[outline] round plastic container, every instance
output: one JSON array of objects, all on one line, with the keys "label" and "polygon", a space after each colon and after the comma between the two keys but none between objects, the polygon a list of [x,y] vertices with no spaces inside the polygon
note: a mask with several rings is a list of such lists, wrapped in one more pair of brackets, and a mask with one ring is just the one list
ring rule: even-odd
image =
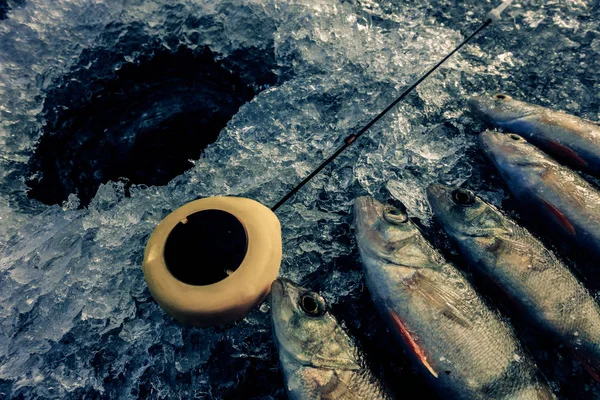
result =
[{"label": "round plastic container", "polygon": [[213,197],[193,201],[173,211],[156,227],[147,244],[143,264],[144,275],[152,296],[167,313],[179,321],[199,326],[222,325],[236,321],[244,317],[265,298],[278,274],[282,256],[281,227],[278,219],[270,209],[253,200],[235,197]]}]

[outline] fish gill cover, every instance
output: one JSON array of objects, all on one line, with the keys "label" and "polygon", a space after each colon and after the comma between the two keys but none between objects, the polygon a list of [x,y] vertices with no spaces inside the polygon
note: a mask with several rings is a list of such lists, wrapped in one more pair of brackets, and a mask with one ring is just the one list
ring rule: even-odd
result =
[{"label": "fish gill cover", "polygon": [[[0,396],[22,398],[190,398],[284,398],[266,305],[233,326],[205,330],[178,325],[151,299],[140,268],[145,244],[156,224],[173,209],[196,198],[218,195],[248,196],[270,206],[332,151],[338,137],[362,125],[387,105],[396,94],[474,28],[495,4],[489,1],[375,1],[191,0],[175,2],[164,0],[32,0],[13,2],[0,27]],[[317,177],[277,213],[284,229],[282,275],[322,292],[373,356],[387,361],[379,365],[400,385],[412,376],[399,351],[385,348],[390,343],[366,296],[351,227],[351,206],[356,195],[367,194],[403,201],[414,217],[430,221],[425,189],[429,183],[467,184],[498,205],[507,192],[478,153],[472,134],[482,129],[465,110],[469,94],[503,91],[519,98],[598,120],[600,35],[597,29],[600,7],[595,0],[525,1],[508,10],[506,21],[494,26],[421,85],[415,93],[335,161],[333,168]],[[220,90],[211,97],[184,88],[198,76],[186,70],[179,90],[163,90],[164,97],[149,99],[155,78],[166,82],[186,66],[165,67],[165,77],[147,77],[134,72],[160,63],[160,57],[197,66],[199,71],[212,67],[226,78],[227,85],[241,80],[248,91],[222,121],[226,125],[212,144],[198,144],[188,156],[193,160],[158,181],[137,181],[102,156],[105,149],[121,149],[126,136],[135,142],[139,132],[152,134],[171,151],[176,145],[166,137],[170,129],[188,129],[184,122],[161,124],[179,117],[200,118],[184,110],[186,101],[214,101],[202,107],[222,111]],[[27,184],[54,175],[57,188],[49,184],[43,191],[63,191],[46,203],[68,201],[50,206],[29,197]],[[54,135],[73,144],[52,163],[43,146]],[[113,101],[98,100],[98,94],[116,100],[119,86],[125,89],[118,103],[135,111],[112,114]],[[574,379],[582,398],[598,396],[598,387]],[[557,386],[569,376],[548,365]],[[96,153],[86,148],[85,141],[106,143]],[[88,121],[81,121],[76,110],[89,110]],[[86,164],[67,165],[70,158],[90,161]],[[138,123],[141,115],[151,115],[147,125]]]}]

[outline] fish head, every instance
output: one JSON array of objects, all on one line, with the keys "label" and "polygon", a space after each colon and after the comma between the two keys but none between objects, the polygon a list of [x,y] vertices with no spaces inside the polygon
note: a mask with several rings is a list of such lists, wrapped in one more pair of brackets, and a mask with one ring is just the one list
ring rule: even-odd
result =
[{"label": "fish head", "polygon": [[523,102],[512,99],[510,96],[503,94],[496,94],[492,96],[476,96],[469,99],[468,104],[471,110],[478,118],[491,125],[502,126],[530,115],[534,112],[533,106]]},{"label": "fish head", "polygon": [[479,135],[480,144],[484,152],[487,156],[496,166],[502,172],[514,172],[518,173],[518,169],[523,169],[527,167],[543,166],[548,163],[548,158],[540,151],[520,136],[515,134],[504,134],[499,132],[489,131],[485,131]]},{"label": "fish head", "polygon": [[360,197],[355,200],[354,211],[354,219],[357,242],[363,262],[363,266],[367,272],[384,270],[391,268],[396,270],[400,267],[406,274],[421,268],[438,267],[432,260],[436,258],[435,253],[426,242],[417,226],[410,220],[405,212],[395,207],[382,203],[371,197]]},{"label": "fish head", "polygon": [[341,368],[352,369],[356,367],[353,351],[353,343],[341,328],[336,320],[328,311],[327,305],[323,297],[286,279],[280,278],[272,283],[271,294],[271,314],[275,340],[283,364],[287,362],[296,365],[309,366],[319,368]]},{"label": "fish head", "polygon": [[384,204],[369,196],[365,196],[356,198],[354,208],[354,217],[358,244],[361,249],[376,253],[383,258],[390,258],[396,250],[393,243],[398,243],[416,233],[418,229],[410,221],[406,212],[390,205]]},{"label": "fish head", "polygon": [[452,237],[463,240],[469,237],[482,237],[493,236],[497,233],[497,229],[502,226],[502,219],[497,209],[483,200],[468,189],[460,188],[454,188],[449,186],[438,184],[432,184],[427,189],[427,196],[436,218],[442,225],[447,233]]}]

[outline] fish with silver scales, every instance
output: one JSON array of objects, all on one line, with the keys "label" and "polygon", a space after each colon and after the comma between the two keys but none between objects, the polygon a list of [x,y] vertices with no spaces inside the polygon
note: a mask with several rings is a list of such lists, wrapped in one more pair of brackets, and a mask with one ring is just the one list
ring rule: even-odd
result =
[{"label": "fish with silver scales", "polygon": [[356,344],[329,311],[324,299],[317,293],[304,288],[286,279],[280,278],[272,283],[271,298],[271,310],[274,340],[278,350],[281,367],[283,371],[287,394],[290,400],[387,400],[391,399],[388,391],[376,376],[367,367]]},{"label": "fish with silver scales", "polygon": [[533,235],[495,207],[468,190],[436,184],[428,186],[428,198],[436,218],[456,244],[471,266],[499,286],[515,305],[518,311],[523,313],[545,332],[557,338],[581,363],[596,381],[600,380],[600,308],[591,295],[564,264]]},{"label": "fish with silver scales", "polygon": [[572,167],[576,168],[600,177],[600,125],[566,113],[517,100],[505,94],[497,94],[491,97],[477,96],[470,99],[469,104],[472,112],[479,118],[491,125],[522,136],[527,140],[549,154]]},{"label": "fish with silver scales", "polygon": [[554,395],[544,380],[540,378],[538,369],[523,350],[511,327],[498,314],[486,305],[463,275],[443,258],[425,239],[418,228],[405,213],[391,206],[383,204],[371,197],[360,197],[354,202],[356,236],[368,288],[378,310],[416,365],[443,398],[456,399],[555,399]]},{"label": "fish with silver scales", "polygon": [[518,135],[487,131],[479,135],[480,144],[484,152],[493,163],[510,190],[526,212],[555,234],[592,256],[600,256],[600,191],[576,173],[560,164]]}]

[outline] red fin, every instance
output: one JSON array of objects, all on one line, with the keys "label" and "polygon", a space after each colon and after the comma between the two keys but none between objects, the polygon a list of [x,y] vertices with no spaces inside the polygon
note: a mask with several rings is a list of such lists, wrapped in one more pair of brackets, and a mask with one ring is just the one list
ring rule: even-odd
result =
[{"label": "red fin", "polygon": [[393,321],[395,326],[397,330],[403,338],[411,350],[435,378],[438,378],[438,375],[429,363],[426,356],[424,352],[415,340],[411,335],[409,331],[403,323],[395,312],[388,308],[388,312]]},{"label": "red fin", "polygon": [[560,225],[573,236],[575,236],[576,232],[574,227],[565,215],[556,208],[556,207],[544,200],[541,200],[547,209],[555,218]]},{"label": "red fin", "polygon": [[550,140],[545,141],[553,153],[557,154],[563,158],[569,160],[578,165],[583,166],[587,166],[587,162],[579,156],[576,152],[569,148],[557,142]]},{"label": "red fin", "polygon": [[600,360],[591,355],[587,353],[584,354],[584,351],[575,349],[572,349],[572,352],[577,360],[578,360],[595,381],[600,382]]}]

